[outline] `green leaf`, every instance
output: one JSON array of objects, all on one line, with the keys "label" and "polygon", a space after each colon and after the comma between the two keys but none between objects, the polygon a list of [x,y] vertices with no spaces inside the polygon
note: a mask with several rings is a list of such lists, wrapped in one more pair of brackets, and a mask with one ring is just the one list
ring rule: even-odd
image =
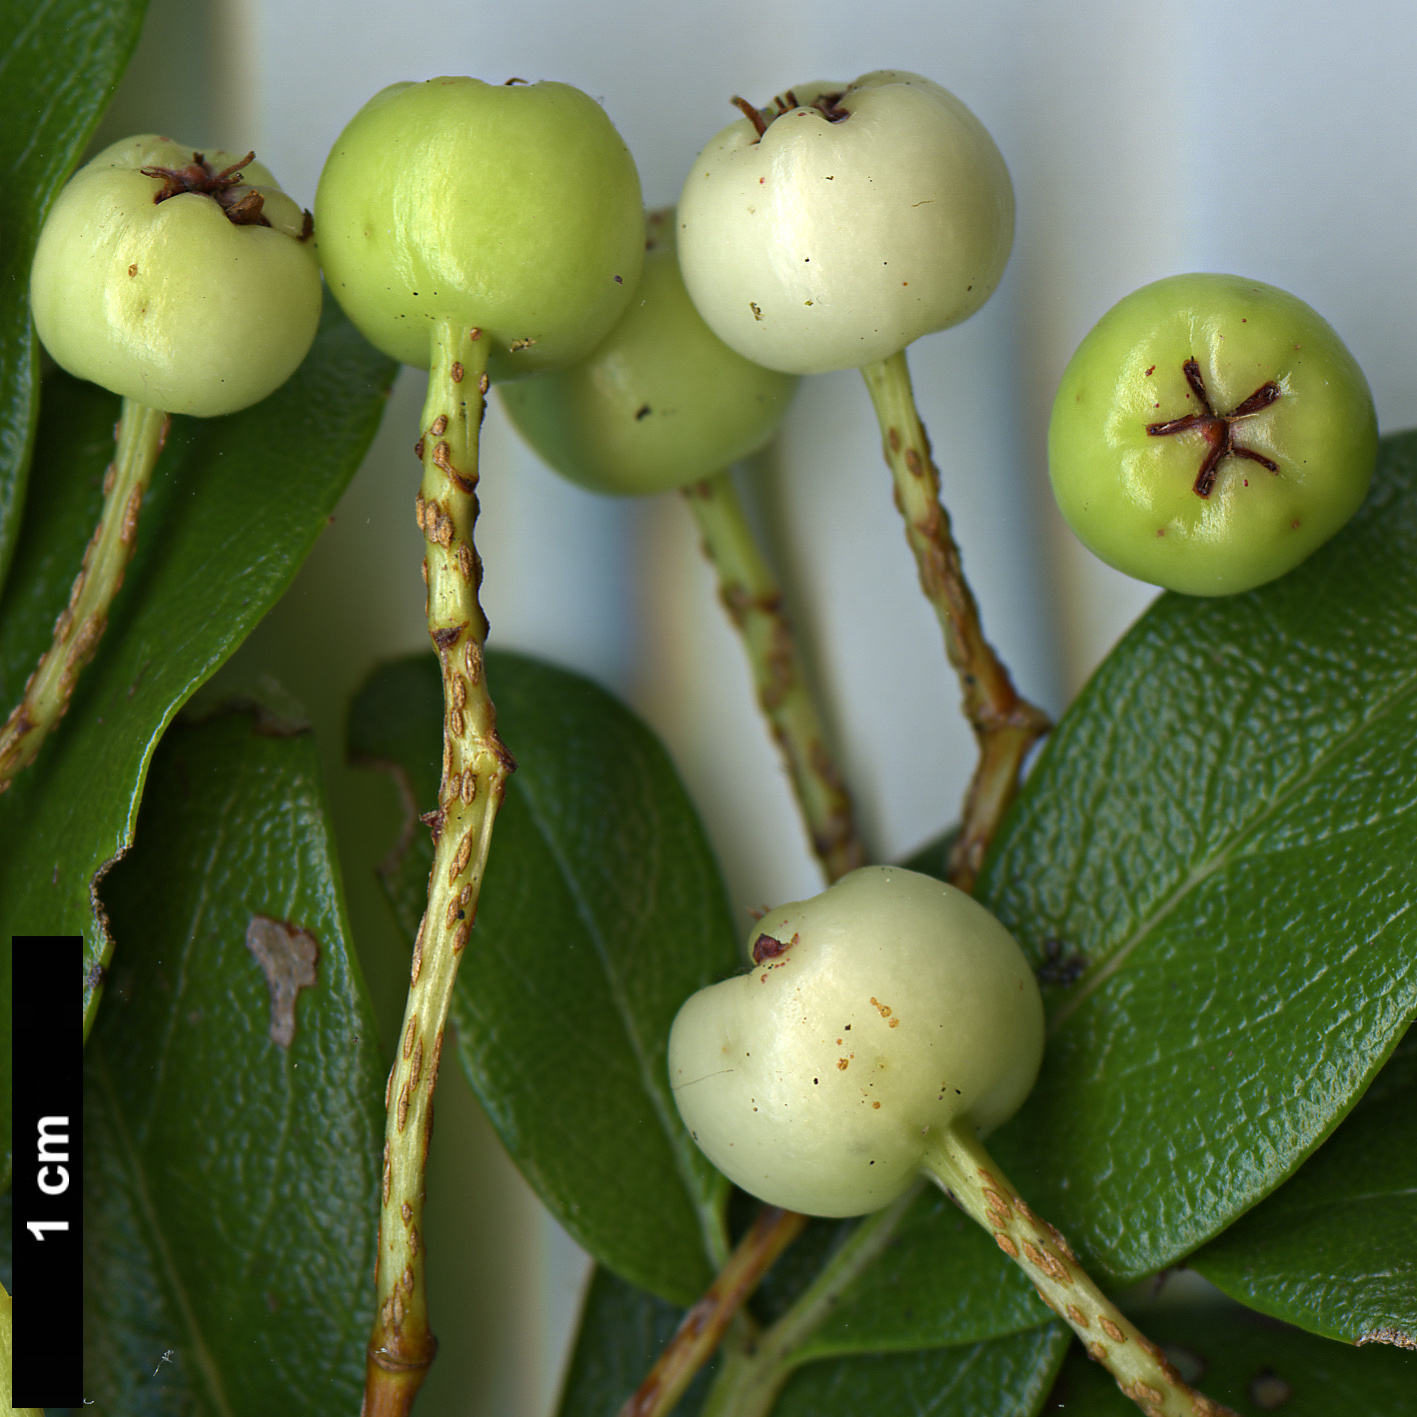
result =
[{"label": "green leaf", "polygon": [[[1187,1262],[1232,1296],[1261,1311],[1336,1340],[1391,1342],[1417,1350],[1417,1076],[1417,1036],[1410,1034],[1374,1086],[1333,1135],[1287,1183]],[[1400,1077],[1383,1085],[1391,1072]]]},{"label": "green leaf", "polygon": [[[17,931],[85,935],[84,1028],[90,1028],[98,999],[95,967],[107,964],[111,947],[92,893],[104,870],[130,846],[148,762],[162,731],[181,705],[221,664],[289,584],[363,455],[380,418],[395,366],[374,352],[330,302],[314,350],[289,384],[244,413],[217,420],[176,419],[144,506],[137,550],[96,656],[81,678],[65,721],[0,802],[0,938]],[[33,478],[44,494],[31,497],[22,542],[0,610],[0,703],[13,704],[47,642],[97,516],[118,400],[57,374],[47,381]]]},{"label": "green leaf", "polygon": [[[618,1417],[627,1399],[636,1391],[682,1320],[685,1311],[621,1280],[608,1271],[597,1266],[585,1294],[578,1333],[557,1412],[559,1417]],[[715,1369],[712,1364],[703,1368],[674,1408],[674,1417],[694,1417],[701,1409]]]},{"label": "green leaf", "polygon": [[[798,1349],[803,1359],[931,1348],[970,1343],[1033,1328],[1051,1317],[1021,1269],[1005,1260],[991,1237],[935,1187],[926,1187],[910,1205],[881,1252],[841,1289],[824,1322]],[[778,1317],[835,1254],[856,1235],[857,1222],[814,1221],[765,1278],[757,1307],[767,1316]]]},{"label": "green leaf", "polygon": [[1018,1117],[989,1142],[1001,1164],[1035,1207],[1113,1277],[1151,1273],[1198,1247],[1281,1183],[1335,1127],[1417,1013],[1417,655],[1417,434],[1385,439],[1371,497],[1348,528],[1295,572],[1248,595],[1209,600],[1164,594],[1108,658],[1052,737],[990,856],[978,890],[1038,960],[1048,939],[1080,952],[1088,967],[1075,985],[1045,989],[1049,1040],[1038,1085]]},{"label": "green leaf", "polygon": [[[1139,1324],[1150,1339],[1162,1345],[1184,1376],[1214,1401],[1224,1403],[1242,1417],[1334,1417],[1413,1417],[1417,1412],[1417,1354],[1376,1346],[1356,1348],[1323,1340],[1226,1303],[1150,1311]],[[1137,1417],[1137,1406],[1121,1395],[1111,1377],[1074,1345],[1044,1411],[1061,1410],[1078,1417]]]},{"label": "green leaf", "polygon": [[[721,878],[695,813],[663,748],[636,718],[590,681],[533,660],[502,654],[489,657],[488,678],[502,737],[519,762],[498,820],[473,934],[460,967],[454,1005],[461,1060],[493,1124],[532,1186],[577,1241],[615,1273],[672,1301],[690,1303],[713,1277],[706,1255],[722,1245],[720,1213],[726,1184],[689,1139],[671,1099],[665,1057],[669,1027],[685,997],[741,965]],[[436,660],[429,654],[378,670],[357,699],[351,715],[351,757],[397,763],[421,810],[436,805],[442,709]],[[396,912],[411,939],[424,905],[431,850],[422,831],[387,880]]]},{"label": "green leaf", "polygon": [[1061,1324],[1052,1323],[1024,1333],[981,1343],[909,1353],[821,1361],[807,1364],[792,1376],[773,1410],[774,1417],[854,1417],[867,1413],[889,1413],[896,1417],[1029,1417],[1038,1412],[1067,1350],[1072,1333]]},{"label": "green leaf", "polygon": [[0,162],[0,403],[0,584],[3,588],[18,536],[37,407],[37,344],[31,327],[28,296],[30,267],[41,224],[56,193],[80,157],[136,43],[147,0],[37,0],[32,6],[13,2],[0,8]]},{"label": "green leaf", "polygon": [[[103,886],[118,947],[108,999],[86,1052],[85,1137],[86,1388],[108,1413],[226,1417],[239,1413],[323,1414],[357,1411],[363,1384],[364,1348],[372,1315],[383,1079],[370,1010],[353,954],[311,738],[267,736],[258,717],[245,712],[170,730],[155,758],[134,849]],[[246,943],[253,926],[281,946],[290,933],[257,917],[309,931],[318,945],[314,985],[297,992],[290,1046],[272,1041],[272,996],[264,966]]]}]

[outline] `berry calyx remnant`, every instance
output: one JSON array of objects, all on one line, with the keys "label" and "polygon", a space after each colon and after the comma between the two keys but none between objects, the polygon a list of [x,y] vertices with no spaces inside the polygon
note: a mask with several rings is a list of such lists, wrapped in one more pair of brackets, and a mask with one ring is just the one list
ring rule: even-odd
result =
[{"label": "berry calyx remnant", "polygon": [[1363,501],[1376,462],[1377,427],[1372,398],[1361,369],[1331,327],[1303,301],[1275,287],[1231,275],[1202,273],[1174,276],[1141,288],[1117,303],[1082,341],[1062,375],[1048,431],[1050,476],[1061,511],[1079,538],[1103,561],[1139,579],[1196,596],[1236,593],[1262,584],[1294,568],[1344,525]]},{"label": "berry calyx remnant", "polygon": [[924,334],[954,326],[984,305],[1002,275],[1014,237],[1014,198],[1007,168],[988,131],[959,99],[927,78],[902,71],[876,71],[847,84],[817,81],[788,90],[765,113],[736,98],[747,116],[724,129],[701,153],[685,184],[679,205],[680,259],[689,293],[712,330],[742,355],[770,368],[801,374],[865,366],[893,355]]},{"label": "berry calyx remnant", "polygon": [[308,352],[319,322],[321,287],[310,217],[279,189],[269,171],[248,155],[207,152],[162,137],[143,135],[112,144],[78,172],[57,198],[41,232],[31,273],[31,306],[40,341],[66,371],[162,412],[208,417],[229,414],[258,401],[285,382]]}]

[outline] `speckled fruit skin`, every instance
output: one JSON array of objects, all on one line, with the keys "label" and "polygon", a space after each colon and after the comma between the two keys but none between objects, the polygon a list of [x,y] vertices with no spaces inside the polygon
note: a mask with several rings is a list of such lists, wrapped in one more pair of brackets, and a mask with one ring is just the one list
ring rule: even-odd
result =
[{"label": "speckled fruit skin", "polygon": [[851,873],[819,896],[769,912],[751,933],[756,968],[694,994],[676,1016],[669,1042],[669,1076],[679,1111],[701,1149],[734,1183],[768,1203],[824,1217],[868,1213],[899,1197],[918,1173],[930,1131],[960,1123],[988,1131],[1015,1113],[1034,1083],[1043,1051],[1043,1010],[1034,977],[1019,946],[993,915],[962,892],[922,874],[895,867],[868,867]]},{"label": "speckled fruit skin", "polygon": [[[958,98],[924,77],[902,71],[876,71],[847,84],[816,82],[791,90],[800,104],[772,121],[760,140],[748,118],[729,125],[702,151],[685,184],[679,206],[681,267],[692,299],[714,332],[742,355],[767,367],[800,374],[859,367],[887,358],[923,335],[958,324],[990,297],[1005,268],[1014,235],[1014,197],[1006,164],[986,129]],[[812,103],[821,95],[837,95],[843,121],[832,121]]]},{"label": "speckled fruit skin", "polygon": [[350,121],[326,160],[315,199],[322,260],[331,291],[362,332],[383,351],[408,364],[428,368],[432,322],[446,320],[481,329],[493,343],[488,375],[498,381],[564,365],[587,354],[622,314],[639,277],[644,239],[642,200],[634,161],[601,107],[579,89],[560,83],[493,85],[462,76],[391,85],[373,97]]},{"label": "speckled fruit skin", "polygon": [[[154,409],[210,417],[237,411],[267,396],[294,372],[315,338],[321,305],[321,286],[314,241],[299,239],[305,217],[260,162],[244,165],[244,186],[261,192],[270,227],[232,224],[214,197],[189,191],[154,204],[164,181],[141,173],[142,166],[181,168],[193,161],[194,147],[144,134],[112,144],[81,169],[59,195],[42,229],[31,273],[31,306],[39,339],[66,371]],[[242,155],[204,150],[214,171],[238,162]]]},{"label": "speckled fruit skin", "polygon": [[717,473],[760,448],[774,434],[796,388],[797,378],[757,366],[724,345],[699,317],[683,285],[675,254],[673,209],[648,214],[645,266],[627,312],[588,357],[561,371],[502,387],[500,394],[512,422],[542,458],[565,477],[597,492],[643,496],[682,487]]},{"label": "speckled fruit skin", "polygon": [[[1196,596],[1248,591],[1292,569],[1341,528],[1363,501],[1376,461],[1377,428],[1372,399],[1364,374],[1331,327],[1303,301],[1273,286],[1227,274],[1186,274],[1155,282],[1122,299],[1088,334],[1066,367],[1053,407],[1049,435],[1049,467],[1057,502],[1078,537],[1105,562],[1141,580]],[[1220,432],[1219,424],[1154,435],[1147,429],[1198,412],[1199,398],[1184,370],[1193,359],[1213,413],[1232,412],[1272,384],[1271,402],[1229,424],[1232,443],[1274,463],[1277,472],[1248,456],[1230,453],[1216,463],[1214,485],[1205,497],[1195,491],[1198,474]]]}]

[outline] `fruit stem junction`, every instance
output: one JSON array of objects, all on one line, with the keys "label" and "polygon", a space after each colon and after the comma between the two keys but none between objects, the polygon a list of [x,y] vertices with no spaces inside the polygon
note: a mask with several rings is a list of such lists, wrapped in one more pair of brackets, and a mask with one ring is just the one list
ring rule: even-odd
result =
[{"label": "fruit stem junction", "polygon": [[1034,1215],[966,1122],[946,1127],[926,1152],[923,1169],[979,1224],[992,1234],[998,1247],[1028,1274],[1044,1303],[1072,1327],[1091,1358],[1108,1368],[1123,1393],[1149,1417],[1237,1417],[1232,1411],[1189,1387],[1159,1347],[1146,1338],[1098,1288],[1082,1268],[1060,1231]]},{"label": "fruit stem junction", "polygon": [[966,795],[961,829],[950,849],[948,881],[971,892],[990,842],[1016,791],[1022,764],[1031,746],[1052,727],[1047,715],[1017,694],[1009,674],[983,635],[977,604],[964,577],[959,549],[953,538],[948,516],[940,501],[940,478],[916,407],[904,350],[861,369],[874,405],[883,438],[883,452],[894,479],[896,504],[905,520],[907,540],[915,556],[921,586],[942,627],[947,656],[962,685],[964,711],[979,745],[979,760]]},{"label": "fruit stem junction", "polygon": [[1199,430],[1209,446],[1192,489],[1200,498],[1208,498],[1214,487],[1220,462],[1227,456],[1234,456],[1257,462],[1275,475],[1279,473],[1279,466],[1267,457],[1234,441],[1232,424],[1237,420],[1254,414],[1274,403],[1281,395],[1280,387],[1274,380],[1265,383],[1228,413],[1216,414],[1211,407],[1198,361],[1192,356],[1182,366],[1184,376],[1202,411],[1174,419],[1146,425],[1149,436],[1167,436],[1193,430]]},{"label": "fruit stem junction", "polygon": [[415,515],[426,544],[424,564],[429,632],[441,666],[445,705],[442,775],[437,808],[425,817],[436,845],[427,908],[415,937],[410,984],[400,1041],[386,1091],[387,1112],[376,1280],[377,1310],[369,1344],[363,1417],[401,1417],[409,1411],[438,1346],[428,1326],[422,1228],[426,1165],[433,1118],[432,1103],[456,971],[472,930],[495,818],[515,762],[500,741],[483,668],[487,623],[478,599],[482,568],[472,540],[478,512],[478,440],[488,386],[486,368],[490,342],[478,331],[444,322],[435,327],[428,392],[417,450],[424,469]]},{"label": "fruit stem junction", "polygon": [[855,825],[851,798],[833,758],[782,601],[782,593],[757,544],[729,472],[686,487],[683,492],[697,522],[704,551],[717,572],[721,600],[739,634],[749,660],[759,701],[783,756],[816,853],[831,883],[865,863],[866,856]]},{"label": "fruit stem junction", "polygon": [[25,685],[21,700],[0,730],[0,792],[5,791],[16,774],[34,760],[45,737],[65,714],[82,668],[93,657],[135,548],[140,509],[156,462],[167,437],[171,419],[163,412],[124,398],[117,428],[115,458],[105,473],[103,508],[65,606],[55,622],[52,641]]}]

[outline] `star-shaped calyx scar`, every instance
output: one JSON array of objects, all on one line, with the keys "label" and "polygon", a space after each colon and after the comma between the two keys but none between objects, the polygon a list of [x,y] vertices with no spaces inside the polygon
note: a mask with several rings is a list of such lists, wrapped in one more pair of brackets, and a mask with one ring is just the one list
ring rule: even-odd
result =
[{"label": "star-shaped calyx scar", "polygon": [[1152,436],[1165,436],[1199,429],[1209,446],[1193,486],[1193,492],[1206,499],[1214,487],[1220,462],[1228,456],[1241,457],[1258,463],[1276,475],[1280,469],[1275,462],[1255,450],[1241,446],[1235,442],[1233,424],[1267,407],[1281,396],[1279,385],[1274,380],[1264,384],[1228,413],[1214,413],[1208,398],[1198,362],[1193,356],[1183,363],[1183,373],[1202,410],[1176,419],[1147,425],[1147,433]]}]

